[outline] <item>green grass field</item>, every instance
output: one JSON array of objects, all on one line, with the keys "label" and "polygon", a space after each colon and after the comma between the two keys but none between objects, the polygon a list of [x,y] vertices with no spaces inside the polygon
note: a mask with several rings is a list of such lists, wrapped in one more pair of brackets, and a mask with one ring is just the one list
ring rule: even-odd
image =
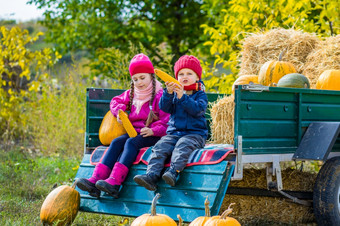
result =
[{"label": "green grass field", "polygon": [[[6,151],[0,148],[0,213],[0,225],[41,225],[40,218],[40,208],[45,198],[54,187],[64,184],[71,185],[75,176],[82,156],[78,158],[66,158],[62,156],[58,156],[48,157],[37,154],[38,153],[29,154],[30,150],[22,147],[15,147]],[[74,225],[118,225],[123,218],[117,216],[79,212],[73,224]],[[133,219],[129,219],[131,224]]]}]

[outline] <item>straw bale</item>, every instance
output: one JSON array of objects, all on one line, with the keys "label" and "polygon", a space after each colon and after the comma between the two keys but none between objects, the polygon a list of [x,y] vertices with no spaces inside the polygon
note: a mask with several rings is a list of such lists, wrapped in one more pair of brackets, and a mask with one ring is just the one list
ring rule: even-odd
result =
[{"label": "straw bale", "polygon": [[[236,203],[233,207],[233,212],[231,216],[239,220],[242,225],[270,225],[291,224],[296,225],[298,224],[316,222],[311,207],[307,207],[302,205],[291,202],[290,200],[285,198],[236,195],[227,194],[222,202],[221,212],[227,208],[230,203]],[[312,191],[316,177],[316,173],[287,168],[282,170],[283,190],[302,191]],[[266,173],[265,169],[248,168],[244,170],[243,176],[243,180],[239,181],[231,181],[228,187],[241,187],[267,189],[266,180]],[[274,176],[272,180],[276,180]]]},{"label": "straw bale", "polygon": [[220,214],[226,209],[231,202],[236,204],[232,206],[233,212],[228,216],[230,216],[236,219],[243,225],[296,225],[309,223],[307,224],[316,223],[312,208],[313,207],[309,207],[294,203],[288,200],[283,198],[265,197],[254,196],[236,195],[231,195],[227,194],[224,199],[220,210]]},{"label": "straw bale", "polygon": [[213,103],[213,104],[210,111],[212,119],[211,127],[212,135],[211,142],[214,143],[222,143],[233,144],[234,140],[234,105],[234,97],[235,96],[231,95],[230,96],[226,96]]},{"label": "straw bale", "polygon": [[340,34],[334,37],[330,37],[326,38],[323,42],[319,42],[314,51],[308,55],[304,68],[303,73],[305,76],[309,78],[313,88],[314,88],[318,78],[325,70],[340,70]]},{"label": "straw bale", "polygon": [[260,33],[252,34],[246,38],[243,43],[243,49],[241,53],[241,59],[239,75],[254,74],[258,74],[261,67],[264,63],[270,60],[277,60],[281,52],[285,49],[287,50],[283,56],[282,60],[290,62],[294,65],[298,73],[302,73],[303,71],[307,56],[313,51],[318,43],[320,43],[320,39],[314,34],[303,32],[298,30],[290,29],[277,28],[264,33]]}]

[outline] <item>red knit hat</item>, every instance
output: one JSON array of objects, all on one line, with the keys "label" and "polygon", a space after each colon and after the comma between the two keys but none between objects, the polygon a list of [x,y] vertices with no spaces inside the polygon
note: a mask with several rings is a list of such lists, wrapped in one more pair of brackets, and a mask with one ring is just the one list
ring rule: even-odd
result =
[{"label": "red knit hat", "polygon": [[138,73],[150,73],[150,74],[154,73],[154,68],[152,64],[152,63],[148,57],[142,53],[135,55],[132,59],[129,66],[129,71],[131,76]]},{"label": "red knit hat", "polygon": [[191,55],[185,55],[181,57],[178,60],[175,64],[174,69],[176,78],[177,80],[178,73],[181,69],[186,68],[193,70],[196,73],[200,80],[201,80],[202,68],[200,64],[200,61],[195,57]]}]

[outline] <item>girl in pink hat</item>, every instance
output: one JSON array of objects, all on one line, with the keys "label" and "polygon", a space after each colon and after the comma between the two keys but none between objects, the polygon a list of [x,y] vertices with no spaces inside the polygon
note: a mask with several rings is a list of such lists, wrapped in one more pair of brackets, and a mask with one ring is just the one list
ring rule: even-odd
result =
[{"label": "girl in pink hat", "polygon": [[[163,111],[171,114],[167,130],[167,135],[161,138],[155,145],[152,150],[151,158],[148,164],[146,174],[142,175],[136,175],[133,181],[151,191],[158,189],[156,184],[160,177],[169,185],[174,186],[178,178],[179,174],[185,167],[188,161],[190,155],[195,149],[204,148],[208,133],[207,123],[205,118],[205,114],[208,103],[207,95],[204,91],[204,86],[201,80],[202,68],[198,59],[194,56],[184,55],[176,62],[174,67],[175,75],[181,86],[179,86],[174,83],[167,83],[160,101],[160,107]],[[161,175],[166,159],[171,156],[171,162],[170,166],[165,173]]]},{"label": "girl in pink hat", "polygon": [[127,175],[130,167],[136,158],[140,148],[152,146],[163,136],[166,134],[167,124],[170,115],[161,110],[159,106],[159,102],[163,92],[162,87],[160,82],[156,80],[153,66],[149,58],[143,54],[137,54],[131,61],[129,67],[129,71],[132,79],[131,88],[120,95],[112,98],[110,105],[110,109],[113,115],[120,121],[118,115],[118,110],[130,111],[129,119],[139,135],[130,139],[127,133],[113,140],[110,145],[103,158],[101,163],[97,164],[90,179],[81,178],[77,180],[77,185],[81,190],[88,191],[90,195],[98,198],[100,195],[100,191],[104,191],[109,195],[118,198],[119,190]]}]

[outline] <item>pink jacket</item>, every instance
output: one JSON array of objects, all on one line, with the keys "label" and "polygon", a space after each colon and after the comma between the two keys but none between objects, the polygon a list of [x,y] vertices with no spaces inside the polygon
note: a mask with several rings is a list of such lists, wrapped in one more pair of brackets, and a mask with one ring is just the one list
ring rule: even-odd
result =
[{"label": "pink jacket", "polygon": [[[155,96],[153,103],[153,109],[154,113],[158,116],[159,120],[152,122],[148,127],[154,132],[154,136],[158,136],[160,137],[166,135],[167,123],[168,123],[170,114],[163,112],[159,107],[159,101],[163,93],[162,88]],[[141,108],[139,114],[136,113],[136,109],[134,105],[131,106],[131,110],[129,115],[129,119],[136,130],[139,134],[141,129],[145,127],[146,120],[150,111],[149,106],[149,102],[145,102]],[[113,115],[117,118],[118,110],[121,109],[125,111],[129,102],[130,90],[125,91],[125,92],[118,96],[113,97],[110,103],[110,109]]]}]

